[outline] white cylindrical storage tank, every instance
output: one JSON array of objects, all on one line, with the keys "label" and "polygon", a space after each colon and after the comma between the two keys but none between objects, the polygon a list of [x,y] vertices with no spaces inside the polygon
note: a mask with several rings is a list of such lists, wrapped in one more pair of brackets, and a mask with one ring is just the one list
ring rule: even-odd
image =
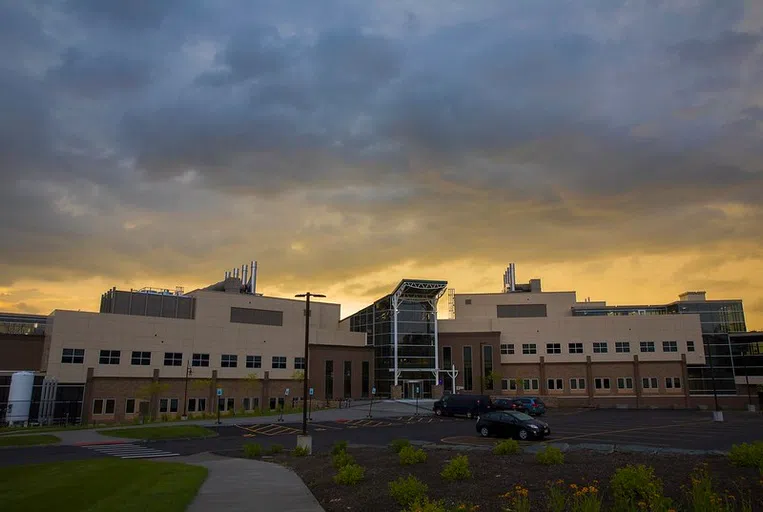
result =
[{"label": "white cylindrical storage tank", "polygon": [[24,423],[28,421],[32,397],[35,374],[32,372],[25,371],[12,373],[8,402],[9,408],[6,418],[9,425],[17,423]]}]

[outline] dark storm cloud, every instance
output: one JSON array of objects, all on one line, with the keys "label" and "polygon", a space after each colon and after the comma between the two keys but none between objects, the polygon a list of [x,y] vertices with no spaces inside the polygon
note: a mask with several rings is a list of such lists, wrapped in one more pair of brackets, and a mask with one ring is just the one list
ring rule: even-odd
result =
[{"label": "dark storm cloud", "polygon": [[[0,283],[41,268],[64,275],[205,272],[230,253],[257,249],[282,283],[299,282],[310,267],[317,281],[330,283],[410,257],[427,263],[452,260],[454,242],[487,262],[508,250],[547,262],[645,249],[656,252],[716,241],[731,242],[761,235],[760,112],[760,34],[741,30],[744,2],[653,2],[648,9],[613,0],[541,2],[411,2],[399,7],[386,2],[310,2],[65,0],[0,4],[0,41],[13,57],[0,65],[0,177],[10,185],[0,190],[0,209],[15,222],[0,225],[0,237],[20,242],[0,247]],[[739,203],[750,211],[736,218],[715,203]],[[507,237],[495,237],[501,226],[512,226]]]},{"label": "dark storm cloud", "polygon": [[150,84],[151,70],[149,64],[124,55],[112,54],[104,54],[88,55],[78,49],[69,49],[62,57],[62,61],[60,65],[50,70],[48,76],[53,87],[58,87],[87,97],[98,98],[113,92],[140,88]]}]

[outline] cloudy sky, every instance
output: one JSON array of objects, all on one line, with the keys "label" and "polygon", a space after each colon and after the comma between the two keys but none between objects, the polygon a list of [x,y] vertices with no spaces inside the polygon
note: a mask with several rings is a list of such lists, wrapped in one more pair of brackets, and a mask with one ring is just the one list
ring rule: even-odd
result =
[{"label": "cloudy sky", "polygon": [[499,291],[505,265],[516,261],[519,281],[541,276],[546,290],[577,290],[580,297],[619,303],[672,301],[684,289],[706,289],[710,298],[743,298],[749,327],[763,329],[763,5],[757,0],[207,0],[0,0],[0,310],[49,313],[54,308],[97,309],[100,294],[109,287],[197,287],[221,279],[224,270],[256,258],[260,266],[260,291],[281,296],[312,289],[344,305],[344,315],[387,292],[402,277],[442,278],[459,292]]}]

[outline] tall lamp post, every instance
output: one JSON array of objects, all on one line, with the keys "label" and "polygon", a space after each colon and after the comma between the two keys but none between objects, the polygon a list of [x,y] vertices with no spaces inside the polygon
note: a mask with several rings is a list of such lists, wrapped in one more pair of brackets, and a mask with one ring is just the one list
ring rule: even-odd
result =
[{"label": "tall lamp post", "polygon": [[[308,292],[302,294],[298,294],[294,297],[300,298],[305,297],[305,335],[304,358],[303,400],[303,410],[302,437],[308,445],[307,448],[311,453],[311,441],[307,437],[307,421],[308,415],[307,406],[307,402],[309,383],[309,340],[310,318],[310,297],[321,298],[325,298],[325,295]],[[298,443],[299,446],[299,438]]]},{"label": "tall lamp post", "polygon": [[184,398],[184,402],[182,419],[184,420],[187,419],[187,404],[188,384],[189,378],[192,373],[191,364],[191,360],[187,360],[187,366],[185,375]]}]

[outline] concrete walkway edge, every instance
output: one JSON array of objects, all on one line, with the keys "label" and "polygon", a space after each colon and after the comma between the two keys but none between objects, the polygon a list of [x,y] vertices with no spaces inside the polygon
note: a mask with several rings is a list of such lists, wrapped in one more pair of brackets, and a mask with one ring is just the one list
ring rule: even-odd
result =
[{"label": "concrete walkway edge", "polygon": [[201,453],[194,456],[173,458],[171,462],[178,462],[206,467],[209,472],[207,479],[202,485],[196,497],[186,512],[204,512],[220,510],[235,512],[256,510],[264,512],[325,512],[312,493],[298,475],[289,469],[278,464],[255,460],[222,457],[208,453]]}]

